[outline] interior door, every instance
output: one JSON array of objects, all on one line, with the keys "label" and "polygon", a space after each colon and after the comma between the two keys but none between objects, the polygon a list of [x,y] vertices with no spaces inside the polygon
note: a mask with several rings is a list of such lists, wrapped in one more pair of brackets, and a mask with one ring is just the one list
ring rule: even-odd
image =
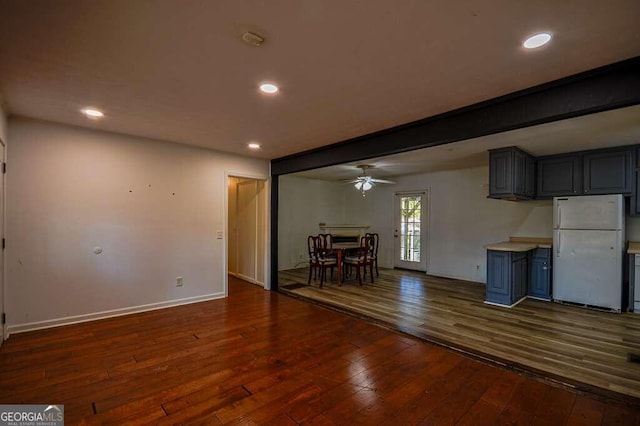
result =
[{"label": "interior door", "polygon": [[428,200],[426,191],[421,192],[401,193],[396,193],[395,197],[394,232],[394,267],[422,271],[427,271],[427,212]]},{"label": "interior door", "polygon": [[237,250],[236,257],[238,277],[250,282],[256,283],[257,261],[257,255],[256,251],[257,243],[257,181],[252,179],[243,179],[237,183],[237,224],[237,239],[236,244]]}]

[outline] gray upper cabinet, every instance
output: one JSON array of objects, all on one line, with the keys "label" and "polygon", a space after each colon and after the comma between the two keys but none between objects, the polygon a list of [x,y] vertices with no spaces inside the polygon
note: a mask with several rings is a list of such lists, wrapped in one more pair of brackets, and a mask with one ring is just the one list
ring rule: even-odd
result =
[{"label": "gray upper cabinet", "polygon": [[618,194],[631,195],[633,187],[633,174],[635,171],[633,167],[633,152],[631,148],[624,148],[622,149],[600,150],[583,154],[583,192],[585,195],[606,194],[610,194],[614,193]]},{"label": "gray upper cabinet", "polygon": [[557,155],[546,157],[540,157],[537,161],[537,198],[551,198],[557,196],[582,195],[582,162],[581,155],[575,154],[569,155]]},{"label": "gray upper cabinet", "polygon": [[631,182],[634,186],[632,193],[630,205],[630,215],[635,217],[640,215],[640,185],[638,185],[638,179],[640,179],[640,147],[633,148],[634,160],[634,164],[635,166],[632,171],[635,177],[634,182]]},{"label": "gray upper cabinet", "polygon": [[533,198],[535,194],[534,179],[535,168],[534,157],[516,147],[511,147],[492,150],[490,150],[489,189],[489,198],[512,199],[529,199]]},{"label": "gray upper cabinet", "polygon": [[640,146],[624,146],[619,147],[546,156],[536,158],[516,147],[512,147],[490,150],[489,185],[489,198],[524,200],[535,198],[547,199],[559,196],[596,195],[607,194],[621,194],[631,197],[630,215],[640,217],[640,189],[637,183],[640,178]]}]

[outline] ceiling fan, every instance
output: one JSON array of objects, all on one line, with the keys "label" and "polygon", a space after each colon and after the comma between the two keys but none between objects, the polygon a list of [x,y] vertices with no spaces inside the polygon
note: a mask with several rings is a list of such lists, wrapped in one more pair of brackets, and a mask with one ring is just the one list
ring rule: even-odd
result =
[{"label": "ceiling fan", "polygon": [[371,165],[364,164],[356,166],[362,170],[362,174],[354,179],[346,180],[345,183],[353,184],[356,189],[362,192],[363,198],[366,194],[366,191],[370,190],[377,184],[395,184],[395,182],[390,180],[378,179],[372,177],[368,175],[367,171],[375,167]]}]

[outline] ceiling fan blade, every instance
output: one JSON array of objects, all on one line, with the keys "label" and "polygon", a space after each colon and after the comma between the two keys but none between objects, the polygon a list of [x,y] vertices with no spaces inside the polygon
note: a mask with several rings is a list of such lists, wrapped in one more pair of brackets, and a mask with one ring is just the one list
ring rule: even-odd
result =
[{"label": "ceiling fan blade", "polygon": [[340,181],[341,183],[346,184],[352,184],[356,183],[360,181],[361,180],[357,178],[355,179],[344,179]]},{"label": "ceiling fan blade", "polygon": [[373,178],[369,181],[377,183],[390,184],[394,184],[397,182],[393,181],[381,179],[377,179]]}]

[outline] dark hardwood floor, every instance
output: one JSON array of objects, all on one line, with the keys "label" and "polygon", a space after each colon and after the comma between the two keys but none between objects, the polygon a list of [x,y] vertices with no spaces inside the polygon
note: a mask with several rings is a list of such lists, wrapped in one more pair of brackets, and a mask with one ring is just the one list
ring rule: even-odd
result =
[{"label": "dark hardwood floor", "polygon": [[511,309],[484,304],[485,286],[481,284],[431,276],[409,271],[383,269],[373,285],[367,280],[363,287],[352,281],[339,287],[335,282],[326,283],[320,290],[316,281],[306,286],[308,268],[280,272],[280,288],[286,292],[355,313],[416,336],[486,357],[511,366],[540,374],[571,385],[615,397],[622,396],[640,397],[640,364],[629,362],[629,354],[640,354],[640,315],[631,313],[617,314],[528,299]]},{"label": "dark hardwood floor", "polygon": [[496,424],[604,425],[640,423],[639,406],[614,400],[599,399],[485,363],[353,317],[257,287],[229,277],[229,298],[86,323],[14,335],[0,349],[0,403],[64,403],[67,424],[292,424],[457,424],[461,425]]}]

